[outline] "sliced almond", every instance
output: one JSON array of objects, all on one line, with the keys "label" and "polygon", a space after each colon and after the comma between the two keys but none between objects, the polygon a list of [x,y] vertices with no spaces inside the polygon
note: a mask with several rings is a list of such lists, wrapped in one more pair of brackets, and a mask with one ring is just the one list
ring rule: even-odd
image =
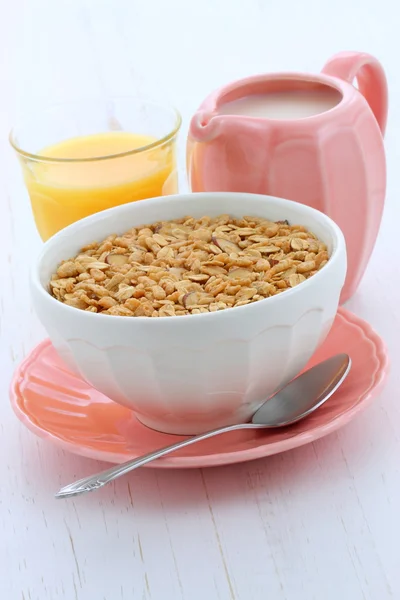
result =
[{"label": "sliced almond", "polygon": [[250,270],[243,268],[236,268],[231,270],[228,274],[228,278],[231,279],[239,279],[239,280],[243,279],[247,279],[252,276],[252,272]]},{"label": "sliced almond", "polygon": [[223,252],[222,251],[217,245],[216,245],[212,243],[208,245],[208,248],[213,254],[217,255]]},{"label": "sliced almond", "polygon": [[[109,266],[107,263],[99,261],[95,261],[95,262],[90,263],[90,269],[95,269],[104,270],[109,268]],[[124,256],[122,255],[121,255],[119,256]]]},{"label": "sliced almond", "polygon": [[278,233],[279,229],[279,225],[275,224],[268,226],[264,231],[265,235],[269,238],[271,238],[275,236]]},{"label": "sliced almond", "polygon": [[194,306],[198,304],[198,294],[195,292],[189,292],[184,295],[183,298],[182,302],[185,308],[187,308],[191,306]]},{"label": "sliced almond", "polygon": [[188,227],[183,225],[176,225],[172,228],[171,235],[179,240],[183,240],[187,239],[189,231],[190,231]]},{"label": "sliced almond", "polygon": [[297,251],[307,250],[309,244],[307,241],[300,238],[295,238],[291,239],[290,244],[292,250]]},{"label": "sliced almond", "polygon": [[249,299],[251,298],[257,294],[257,290],[253,288],[242,288],[237,292],[236,297],[239,300],[245,299]]},{"label": "sliced almond", "polygon": [[205,273],[200,273],[198,274],[194,274],[188,275],[188,279],[194,282],[204,283],[209,280],[209,275]]},{"label": "sliced almond", "polygon": [[160,234],[156,233],[153,236],[154,241],[162,247],[167,246],[168,244],[168,242],[165,237]]},{"label": "sliced almond", "polygon": [[175,250],[172,248],[168,246],[164,247],[162,247],[157,253],[157,258],[161,260],[167,261],[171,261],[174,259],[175,255]]},{"label": "sliced almond", "polygon": [[261,259],[262,257],[261,253],[259,250],[251,248],[246,249],[245,252],[246,256],[250,256],[255,257]]},{"label": "sliced almond", "polygon": [[218,255],[218,257],[213,257],[212,260],[203,262],[203,265],[201,266],[214,266],[225,267],[225,263],[223,260],[219,260],[219,256],[221,256],[222,255]]},{"label": "sliced almond", "polygon": [[273,245],[270,245],[266,246],[256,246],[255,249],[256,249],[263,254],[272,254],[280,251],[280,248],[277,246]]},{"label": "sliced almond", "polygon": [[123,287],[121,286],[117,293],[116,291],[115,297],[117,301],[122,302],[127,300],[131,298],[133,295],[135,291],[135,287],[131,286],[125,286]]},{"label": "sliced almond", "polygon": [[231,241],[227,239],[220,237],[214,237],[213,235],[212,240],[213,244],[220,248],[222,251],[228,253],[226,254],[236,253],[240,251],[240,247],[238,245]]},{"label": "sliced almond", "polygon": [[105,261],[108,265],[119,266],[125,265],[129,260],[127,256],[123,254],[116,254],[110,253],[106,256]]},{"label": "sliced almond", "polygon": [[168,272],[178,277],[180,277],[185,273],[185,269],[184,268],[176,267],[170,267],[168,270]]},{"label": "sliced almond", "polygon": [[288,280],[290,287],[294,287],[306,280],[306,278],[301,274],[293,274],[289,276]]},{"label": "sliced almond", "polygon": [[235,231],[241,237],[245,237],[254,235],[255,231],[253,228],[240,228]]},{"label": "sliced almond", "polygon": [[209,266],[203,266],[201,269],[202,273],[206,273],[208,275],[219,275],[226,274],[226,270],[222,267],[218,266],[207,265]]},{"label": "sliced almond", "polygon": [[200,240],[205,242],[208,243],[212,240],[212,234],[210,230],[202,228],[195,230],[191,233],[189,237],[194,240]]}]

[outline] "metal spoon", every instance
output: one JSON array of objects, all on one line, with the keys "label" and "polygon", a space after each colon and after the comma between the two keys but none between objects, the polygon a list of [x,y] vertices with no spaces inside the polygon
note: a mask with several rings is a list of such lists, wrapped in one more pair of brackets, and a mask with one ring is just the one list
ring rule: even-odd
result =
[{"label": "metal spoon", "polygon": [[322,362],[300,375],[271,397],[254,414],[251,422],[219,428],[181,441],[138,458],[113,467],[100,473],[79,480],[60,489],[55,498],[66,498],[96,490],[117,478],[137,468],[176,450],[220,434],[241,429],[249,429],[276,428],[290,425],[306,417],[319,407],[334,393],[344,380],[349,372],[351,365],[351,358],[345,354],[339,354]]}]

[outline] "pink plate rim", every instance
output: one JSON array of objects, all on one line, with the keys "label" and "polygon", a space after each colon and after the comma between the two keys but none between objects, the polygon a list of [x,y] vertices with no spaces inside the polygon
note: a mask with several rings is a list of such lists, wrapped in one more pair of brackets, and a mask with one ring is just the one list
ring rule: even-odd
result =
[{"label": "pink plate rim", "polygon": [[[382,339],[368,323],[348,310],[340,307],[336,316],[351,324],[358,327],[365,339],[373,343],[377,362],[376,370],[371,376],[371,382],[368,388],[360,397],[357,403],[328,423],[323,424],[301,433],[294,433],[292,437],[252,448],[241,450],[194,456],[170,456],[153,462],[147,468],[197,468],[218,466],[239,463],[257,459],[294,449],[321,438],[337,430],[351,421],[357,414],[370,405],[373,399],[382,389],[390,369],[389,357],[386,346]],[[14,373],[10,387],[10,397],[11,405],[18,419],[33,433],[39,437],[55,444],[63,450],[89,458],[112,463],[121,463],[126,461],[130,458],[125,454],[90,449],[61,439],[57,436],[43,429],[38,425],[24,412],[19,403],[21,396],[19,391],[20,373],[51,343],[49,339],[45,339],[35,347],[21,363]]]}]

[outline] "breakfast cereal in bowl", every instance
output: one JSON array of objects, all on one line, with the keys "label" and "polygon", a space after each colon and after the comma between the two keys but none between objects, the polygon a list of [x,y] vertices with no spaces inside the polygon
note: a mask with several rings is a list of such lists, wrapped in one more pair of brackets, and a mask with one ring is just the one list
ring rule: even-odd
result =
[{"label": "breakfast cereal in bowl", "polygon": [[314,275],[327,264],[329,257],[326,245],[302,225],[292,225],[287,221],[271,221],[260,217],[248,216],[237,218],[224,214],[215,217],[205,216],[198,218],[189,216],[173,221],[166,221],[135,227],[120,235],[112,234],[102,241],[90,243],[81,249],[78,255],[60,264],[50,280],[50,291],[55,298],[69,306],[104,315],[139,317],[163,317],[207,313],[246,305],[273,296],[298,285]]},{"label": "breakfast cereal in bowl", "polygon": [[220,192],[176,195],[123,205],[93,215],[71,225],[47,241],[32,271],[31,286],[34,307],[54,346],[68,368],[115,401],[132,409],[139,420],[149,427],[170,433],[191,434],[248,420],[266,398],[298,374],[327,335],[335,317],[346,272],[346,250],[342,232],[329,217],[305,205],[278,198],[249,194]]}]

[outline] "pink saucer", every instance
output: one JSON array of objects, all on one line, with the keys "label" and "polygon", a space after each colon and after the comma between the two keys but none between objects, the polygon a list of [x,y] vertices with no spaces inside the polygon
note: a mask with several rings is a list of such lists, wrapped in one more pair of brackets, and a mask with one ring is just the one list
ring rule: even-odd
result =
[{"label": "pink saucer", "polygon": [[[114,463],[119,463],[144,454],[184,438],[156,432],[143,426],[130,410],[115,403],[69,372],[56,353],[48,339],[34,349],[18,368],[12,381],[10,393],[12,406],[18,418],[35,434],[77,454]],[[387,352],[384,343],[366,322],[341,308],[338,313],[329,336],[310,362],[310,366],[336,353],[345,352],[351,356],[353,365],[349,375],[342,386],[330,400],[310,417],[288,428],[261,432],[253,431],[234,432],[198,443],[167,457],[154,462],[151,466],[163,468],[185,468],[215,466],[251,460],[281,452],[309,443],[334,431],[346,424],[372,401],[374,396],[380,391],[389,369]]]}]

